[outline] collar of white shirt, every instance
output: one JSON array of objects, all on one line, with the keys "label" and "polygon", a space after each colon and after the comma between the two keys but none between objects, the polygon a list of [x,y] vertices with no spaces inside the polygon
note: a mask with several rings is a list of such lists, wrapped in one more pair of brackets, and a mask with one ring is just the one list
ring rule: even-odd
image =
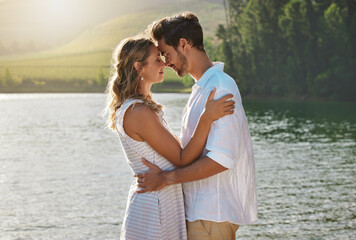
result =
[{"label": "collar of white shirt", "polygon": [[213,66],[211,67],[207,70],[205,72],[199,80],[195,80],[194,78],[196,86],[198,86],[202,88],[204,88],[204,87],[210,78],[211,75],[216,71],[223,71],[224,69],[224,63],[222,62],[213,62]]}]

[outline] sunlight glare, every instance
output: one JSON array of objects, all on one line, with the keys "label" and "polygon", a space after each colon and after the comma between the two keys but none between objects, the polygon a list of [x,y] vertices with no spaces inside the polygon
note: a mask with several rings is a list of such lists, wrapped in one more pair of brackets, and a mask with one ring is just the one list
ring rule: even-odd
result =
[{"label": "sunlight glare", "polygon": [[73,22],[75,17],[75,13],[74,8],[76,5],[76,1],[64,0],[46,0],[43,10],[45,11],[45,15],[44,20],[46,21],[50,21],[52,24],[52,26],[70,26]]},{"label": "sunlight glare", "polygon": [[65,12],[68,5],[67,6],[67,1],[65,0],[49,0],[50,10],[54,12],[63,12],[61,13]]}]

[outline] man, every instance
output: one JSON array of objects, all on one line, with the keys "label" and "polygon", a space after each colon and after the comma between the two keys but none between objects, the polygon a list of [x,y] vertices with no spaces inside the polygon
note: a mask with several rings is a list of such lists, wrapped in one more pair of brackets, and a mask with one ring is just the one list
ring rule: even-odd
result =
[{"label": "man", "polygon": [[222,118],[213,123],[206,144],[205,149],[200,159],[185,167],[171,171],[165,172],[147,161],[143,161],[150,167],[150,172],[136,175],[139,186],[144,188],[138,192],[156,191],[170,184],[183,183],[188,236],[189,240],[202,239],[235,239],[235,234],[240,225],[251,224],[257,220],[257,205],[255,181],[255,167],[251,139],[245,114],[241,101],[241,97],[235,81],[229,76],[223,72],[223,63],[212,63],[204,49],[202,29],[196,16],[190,12],[186,12],[165,18],[153,23],[150,27],[150,35],[158,42],[158,47],[165,59],[166,66],[171,67],[180,77],[189,74],[195,79],[195,84],[183,114],[181,137],[182,147],[186,145],[193,134],[210,92],[216,87],[215,99],[230,93],[234,94],[235,108],[233,114]]}]

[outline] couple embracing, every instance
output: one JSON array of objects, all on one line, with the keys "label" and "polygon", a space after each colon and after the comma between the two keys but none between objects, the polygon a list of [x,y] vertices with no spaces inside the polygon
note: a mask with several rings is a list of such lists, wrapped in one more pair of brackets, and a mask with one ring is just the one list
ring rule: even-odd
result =
[{"label": "couple embracing", "polygon": [[[204,50],[202,29],[197,17],[192,12],[185,12],[153,22],[147,29],[148,37],[136,37],[123,40],[116,49],[113,55],[114,59],[113,74],[107,86],[108,99],[107,106],[109,113],[108,126],[118,134],[128,163],[137,178],[130,188],[125,215],[121,232],[121,239],[152,239],[156,240],[177,239],[201,240],[206,239],[235,239],[238,226],[254,223],[257,219],[257,205],[255,181],[255,166],[249,130],[239,91],[234,80],[223,72],[224,63],[213,63]],[[195,83],[183,114],[180,142],[164,119],[161,105],[152,99],[151,86],[164,80],[164,67],[170,67],[181,77],[189,73],[194,79]]]}]

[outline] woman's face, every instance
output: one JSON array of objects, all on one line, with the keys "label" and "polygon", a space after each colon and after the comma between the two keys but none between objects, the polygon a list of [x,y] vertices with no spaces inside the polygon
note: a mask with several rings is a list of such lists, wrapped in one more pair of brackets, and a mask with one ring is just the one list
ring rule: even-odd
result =
[{"label": "woman's face", "polygon": [[157,47],[151,45],[150,50],[150,54],[148,58],[146,59],[146,63],[143,67],[141,71],[141,76],[146,83],[155,83],[162,82],[164,78],[164,72],[163,70],[165,66],[164,62],[162,61],[160,53]]}]

